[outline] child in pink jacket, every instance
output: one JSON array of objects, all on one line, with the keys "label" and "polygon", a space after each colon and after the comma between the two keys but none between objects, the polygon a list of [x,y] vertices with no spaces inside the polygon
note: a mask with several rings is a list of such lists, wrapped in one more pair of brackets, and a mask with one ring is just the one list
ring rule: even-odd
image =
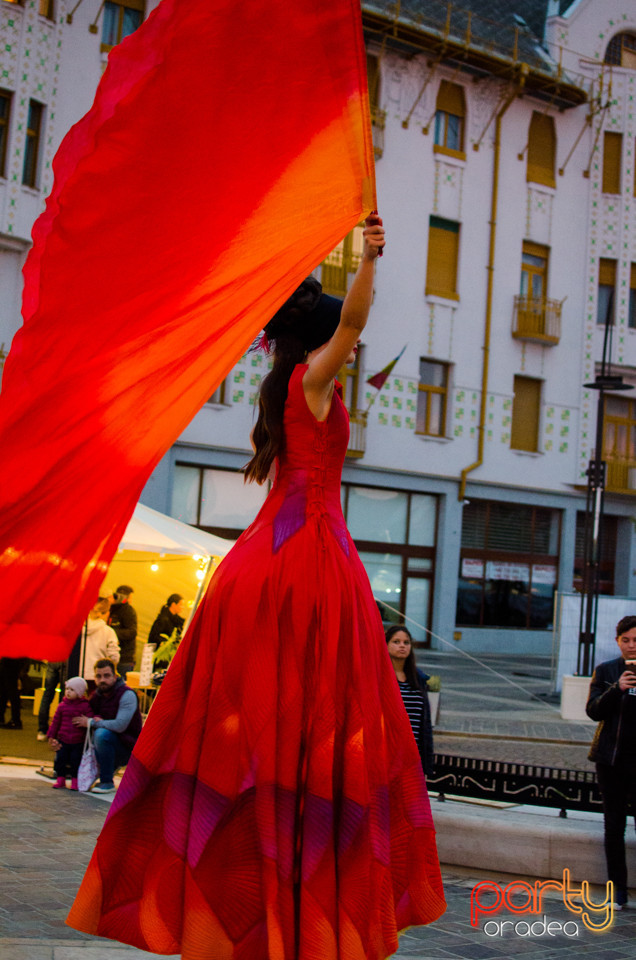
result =
[{"label": "child in pink jacket", "polygon": [[86,731],[84,727],[77,726],[72,723],[73,718],[81,715],[94,716],[86,696],[87,682],[82,677],[73,677],[66,681],[64,698],[59,705],[47,733],[49,743],[56,752],[54,767],[57,779],[53,789],[62,789],[66,787],[66,777],[71,776],[71,790],[78,790],[77,775],[82,755]]}]

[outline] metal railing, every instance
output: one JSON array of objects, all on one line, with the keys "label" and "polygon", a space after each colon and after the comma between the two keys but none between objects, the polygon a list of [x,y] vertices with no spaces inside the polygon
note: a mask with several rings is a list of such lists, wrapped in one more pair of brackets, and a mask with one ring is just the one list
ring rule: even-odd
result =
[{"label": "metal railing", "polygon": [[373,106],[371,109],[372,137],[375,159],[381,158],[384,151],[385,133],[386,111]]},{"label": "metal railing", "polygon": [[429,789],[439,792],[439,799],[443,800],[446,794],[455,796],[548,807],[560,809],[560,815],[565,818],[567,809],[602,812],[602,803],[594,772],[547,767],[439,754],[435,754],[435,776],[426,779]]},{"label": "metal railing", "polygon": [[354,413],[350,413],[350,436],[346,456],[353,459],[362,457],[366,450],[366,437],[367,415],[367,411],[358,411]]},{"label": "metal railing", "polygon": [[561,318],[562,302],[557,300],[520,296],[514,296],[514,311],[512,336],[518,339],[533,341],[548,345],[555,345],[559,343],[561,332]]}]

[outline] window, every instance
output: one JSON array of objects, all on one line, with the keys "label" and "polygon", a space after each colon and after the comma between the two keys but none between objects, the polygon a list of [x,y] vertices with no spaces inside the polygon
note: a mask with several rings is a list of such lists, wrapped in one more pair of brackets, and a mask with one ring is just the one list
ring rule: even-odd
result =
[{"label": "window", "polygon": [[437,529],[437,496],[382,488],[362,487],[343,483],[343,509],[351,535],[355,541],[371,583],[373,593],[384,621],[392,623],[404,622],[399,614],[405,614],[417,622],[407,624],[417,642],[429,642],[429,637],[426,631],[430,623],[432,590]]},{"label": "window", "polygon": [[426,295],[435,295],[449,299],[459,300],[457,289],[457,276],[460,227],[459,223],[443,219],[432,215],[429,222],[429,233],[427,266]]},{"label": "window", "polygon": [[6,161],[12,98],[11,92],[4,90],[0,90],[0,177],[6,177]]},{"label": "window", "polygon": [[46,18],[50,20],[54,20],[54,0],[39,0],[39,15]]},{"label": "window", "polygon": [[520,293],[522,297],[530,301],[544,301],[547,295],[547,280],[549,256],[549,249],[550,248],[524,240],[522,248],[522,259]]},{"label": "window", "polygon": [[631,265],[629,298],[628,319],[628,325],[630,329],[636,329],[636,263],[632,263]]},{"label": "window", "polygon": [[386,111],[380,109],[381,87],[381,81],[380,60],[378,56],[367,53],[366,59],[367,69],[368,90],[374,152],[376,159],[382,157],[384,146],[384,134],[386,115]]},{"label": "window", "polygon": [[553,117],[534,111],[531,120],[529,130],[527,165],[527,181],[543,184],[552,187],[556,187],[555,176],[556,136]]},{"label": "window", "polygon": [[435,128],[434,137],[435,151],[451,154],[465,159],[464,146],[464,122],[466,113],[463,87],[443,80],[440,85],[436,103]]},{"label": "window", "polygon": [[636,69],[636,36],[629,33],[620,33],[613,37],[607,47],[604,60],[607,63],[629,69]]},{"label": "window", "polygon": [[223,537],[236,538],[249,526],[256,516],[268,493],[268,485],[244,484],[242,472],[237,471],[207,468],[177,463],[174,472],[171,511],[173,517],[200,527]]},{"label": "window", "polygon": [[448,386],[448,364],[421,358],[420,363],[420,378],[418,388],[417,410],[416,417],[416,432],[423,435],[441,437],[445,435]]},{"label": "window", "polygon": [[[618,518],[606,514],[602,516],[600,542],[600,562],[599,593],[606,595],[614,595],[615,565],[618,535]],[[575,554],[573,584],[575,591],[581,592],[583,584],[585,549],[585,513],[578,510],[576,518]]]},{"label": "window", "polygon": [[511,434],[511,448],[531,452],[538,452],[539,426],[542,381],[522,376],[515,376]]},{"label": "window", "polygon": [[602,459],[606,460],[606,486],[608,490],[624,492],[636,492],[636,401],[608,394],[605,399]]},{"label": "window", "polygon": [[104,5],[101,43],[102,51],[106,51],[134,32],[141,24],[144,18],[145,7],[144,0],[125,0],[125,3],[120,0],[107,0]]},{"label": "window", "polygon": [[601,258],[599,262],[599,274],[596,321],[598,325],[604,325],[609,316],[609,324],[614,324],[614,308],[617,261],[612,259]]},{"label": "window", "polygon": [[225,378],[206,402],[207,404],[218,405],[226,404],[226,380]]},{"label": "window", "polygon": [[364,222],[353,229],[324,260],[321,269],[321,281],[324,292],[334,296],[345,297],[348,291],[350,280],[355,273],[361,260],[364,245],[363,236]]},{"label": "window", "polygon": [[547,629],[552,627],[554,596],[557,585],[560,526],[560,512],[539,507],[484,501],[470,501],[463,509],[460,567],[456,619],[457,625]]},{"label": "window", "polygon": [[604,132],[603,157],[602,192],[610,194],[621,194],[621,165],[622,143],[622,134],[611,132]]},{"label": "window", "polygon": [[44,108],[42,104],[30,99],[27,125],[23,171],[22,184],[32,188],[36,188],[38,176],[40,140],[42,117]]}]

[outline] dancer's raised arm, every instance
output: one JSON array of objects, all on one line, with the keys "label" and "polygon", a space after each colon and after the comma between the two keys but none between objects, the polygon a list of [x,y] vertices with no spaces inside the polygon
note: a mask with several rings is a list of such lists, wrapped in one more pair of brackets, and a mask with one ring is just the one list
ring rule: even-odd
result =
[{"label": "dancer's raised arm", "polygon": [[365,327],[372,302],[375,262],[385,244],[385,233],[380,216],[373,214],[365,222],[363,255],[352,285],[344,301],[340,321],[333,336],[327,342],[307,355],[308,369],[303,378],[303,387],[309,408],[319,420],[325,419],[329,412],[333,390],[333,379],[344,364],[354,362],[358,342]]}]

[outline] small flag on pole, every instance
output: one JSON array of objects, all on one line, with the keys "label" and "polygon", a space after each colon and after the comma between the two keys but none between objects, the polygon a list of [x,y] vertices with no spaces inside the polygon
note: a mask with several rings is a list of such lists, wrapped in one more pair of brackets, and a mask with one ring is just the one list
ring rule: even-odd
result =
[{"label": "small flag on pole", "polygon": [[402,356],[407,346],[406,343],[399,354],[380,371],[371,377],[367,379],[367,383],[379,390],[383,387],[389,376],[399,360]]}]

